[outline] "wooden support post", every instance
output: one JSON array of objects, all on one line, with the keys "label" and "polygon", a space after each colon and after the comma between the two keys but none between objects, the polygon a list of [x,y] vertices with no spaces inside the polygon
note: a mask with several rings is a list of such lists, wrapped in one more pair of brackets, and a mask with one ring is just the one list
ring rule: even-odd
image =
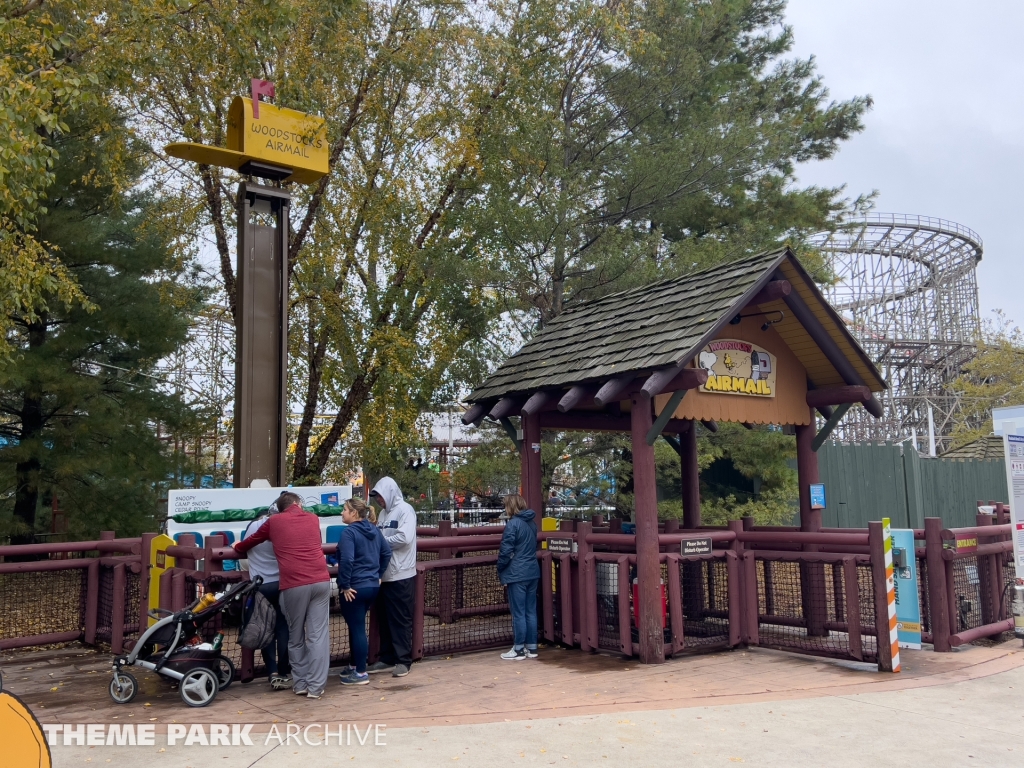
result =
[{"label": "wooden support post", "polygon": [[814,437],[811,446],[813,451],[817,452],[837,426],[851,406],[848,402],[837,406],[821,429]]},{"label": "wooden support post", "polygon": [[934,650],[938,652],[950,652],[950,617],[948,606],[946,571],[942,556],[942,543],[941,534],[943,523],[941,518],[933,517],[925,517],[926,562],[928,586],[929,620]]},{"label": "wooden support post", "polygon": [[412,656],[414,660],[422,659],[424,654],[424,612],[426,584],[426,572],[418,570],[415,577],[415,599],[413,608]]},{"label": "wooden support post", "polygon": [[114,566],[113,571],[111,623],[111,653],[118,655],[123,653],[125,628],[125,602],[126,580],[126,565],[122,562]]},{"label": "wooden support post", "polygon": [[664,634],[661,621],[662,611],[660,581],[659,545],[655,458],[653,446],[647,443],[647,436],[652,426],[651,397],[642,391],[632,397],[631,424],[636,534],[637,576],[639,584],[639,643],[641,664],[662,663],[664,659]]},{"label": "wooden support post", "polygon": [[139,635],[145,632],[149,625],[148,620],[151,573],[151,566],[150,559],[153,539],[158,535],[153,533],[143,533],[141,537],[140,574],[140,594],[138,618],[139,622]]},{"label": "wooden support post", "polygon": [[577,529],[577,553],[574,567],[573,596],[574,610],[578,612],[576,624],[579,628],[580,646],[582,651],[597,650],[592,648],[589,642],[590,613],[596,610],[596,594],[591,602],[591,591],[593,576],[588,569],[592,566],[586,560],[591,551],[591,545],[585,540],[593,531],[593,523],[581,522]]},{"label": "wooden support post", "polygon": [[99,586],[99,559],[88,564],[87,573],[86,603],[84,625],[84,642],[89,645],[95,645],[98,619]]},{"label": "wooden support post", "polygon": [[689,530],[698,529],[701,525],[700,492],[699,487],[699,473],[696,430],[692,420],[688,420],[691,427],[679,435],[680,450],[683,518],[683,527]]},{"label": "wooden support post", "polygon": [[727,558],[728,596],[730,632],[730,645],[735,646],[746,642],[749,635],[742,603],[742,596],[744,592],[743,572],[744,562],[742,558],[744,545],[739,536],[744,530],[745,524],[743,520],[730,520],[728,524],[729,528],[736,536],[730,544],[731,557]]},{"label": "wooden support post", "polygon": [[[812,446],[815,434],[814,410],[808,408],[810,423],[806,425],[796,425],[797,459],[801,532],[819,532],[822,526],[821,510],[811,510],[810,485],[820,482],[817,455]],[[824,565],[820,563],[802,563],[800,567],[801,573],[801,590],[803,610],[808,636],[826,636],[827,604]],[[803,551],[819,551],[818,545],[804,544]]]},{"label": "wooden support post", "polygon": [[539,586],[541,626],[540,635],[549,643],[555,643],[553,607],[553,582],[552,578],[553,564],[552,553],[541,549],[538,553],[540,562],[541,577]]},{"label": "wooden support post", "polygon": [[521,456],[521,483],[524,497],[529,507],[536,512],[538,518],[543,517],[543,500],[541,466],[541,433],[537,414],[523,415],[521,421],[523,433]]},{"label": "wooden support post", "polygon": [[[439,624],[446,625],[452,623],[454,600],[454,584],[455,570],[450,568],[444,568],[438,570],[439,584]],[[452,522],[448,520],[440,520],[438,524],[438,538],[450,538],[452,534]],[[438,559],[443,560],[451,559],[454,555],[451,548],[438,550]]]},{"label": "wooden support post", "polygon": [[[856,659],[863,660],[863,654],[861,630],[858,570],[855,558],[844,558],[842,565],[843,581],[845,588],[845,617],[848,632],[850,652]],[[832,567],[839,569],[838,563]]]}]

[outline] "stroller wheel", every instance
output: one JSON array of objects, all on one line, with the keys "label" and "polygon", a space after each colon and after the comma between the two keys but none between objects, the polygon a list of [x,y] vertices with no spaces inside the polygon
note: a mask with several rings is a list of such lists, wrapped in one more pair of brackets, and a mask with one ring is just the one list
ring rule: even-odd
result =
[{"label": "stroller wheel", "polygon": [[235,678],[235,669],[233,664],[229,657],[221,656],[217,659],[218,665],[218,678],[219,690],[225,690]]},{"label": "stroller wheel", "polygon": [[188,671],[179,682],[179,689],[182,700],[191,707],[202,707],[208,705],[215,697],[218,691],[218,680],[216,675],[207,668],[197,667]]},{"label": "stroller wheel", "polygon": [[114,674],[109,686],[109,693],[114,702],[121,704],[126,704],[133,700],[137,694],[138,690],[138,684],[136,679],[132,674],[123,671],[119,671]]}]

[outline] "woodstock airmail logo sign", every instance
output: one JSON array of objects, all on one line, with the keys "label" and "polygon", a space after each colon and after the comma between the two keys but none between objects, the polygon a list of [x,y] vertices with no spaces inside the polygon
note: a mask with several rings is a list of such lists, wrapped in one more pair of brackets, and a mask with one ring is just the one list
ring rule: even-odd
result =
[{"label": "woodstock airmail logo sign", "polygon": [[701,392],[759,397],[775,397],[776,357],[767,351],[747,341],[732,339],[720,339],[709,343],[698,355],[698,367],[708,371],[708,380],[699,388]]},{"label": "woodstock airmail logo sign", "polygon": [[172,143],[165,148],[169,155],[194,162],[239,170],[251,162],[263,163],[292,171],[286,180],[313,184],[329,172],[329,150],[325,119],[258,100],[259,94],[273,95],[273,85],[265,81],[253,80],[253,91],[255,98],[235,97],[229,109],[228,118],[227,147],[223,148],[188,142]]}]

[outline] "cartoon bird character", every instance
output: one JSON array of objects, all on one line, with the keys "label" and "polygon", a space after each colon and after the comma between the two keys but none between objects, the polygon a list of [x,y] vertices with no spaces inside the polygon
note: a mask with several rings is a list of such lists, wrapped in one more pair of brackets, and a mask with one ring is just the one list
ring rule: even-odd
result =
[{"label": "cartoon bird character", "polygon": [[737,364],[732,358],[730,353],[727,352],[724,357],[723,362],[726,368],[730,371],[734,370],[736,368]]},{"label": "cartoon bird character", "polygon": [[51,768],[52,764],[50,751],[41,725],[26,705],[15,695],[2,690],[2,677],[0,677],[0,731],[3,750],[3,765],[9,768]]}]

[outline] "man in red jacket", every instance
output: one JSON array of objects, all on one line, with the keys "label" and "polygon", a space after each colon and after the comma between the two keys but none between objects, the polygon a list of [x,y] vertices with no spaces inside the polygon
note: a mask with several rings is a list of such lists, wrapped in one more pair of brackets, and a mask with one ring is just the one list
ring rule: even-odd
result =
[{"label": "man in red jacket", "polygon": [[330,651],[329,629],[330,579],[322,549],[320,525],[317,516],[303,510],[296,494],[285,491],[275,503],[280,512],[271,516],[255,533],[233,546],[237,553],[243,555],[251,548],[264,541],[271,541],[280,568],[279,603],[288,624],[289,634],[288,648],[294,682],[293,691],[297,694],[317,699],[323,695],[329,671]]}]

